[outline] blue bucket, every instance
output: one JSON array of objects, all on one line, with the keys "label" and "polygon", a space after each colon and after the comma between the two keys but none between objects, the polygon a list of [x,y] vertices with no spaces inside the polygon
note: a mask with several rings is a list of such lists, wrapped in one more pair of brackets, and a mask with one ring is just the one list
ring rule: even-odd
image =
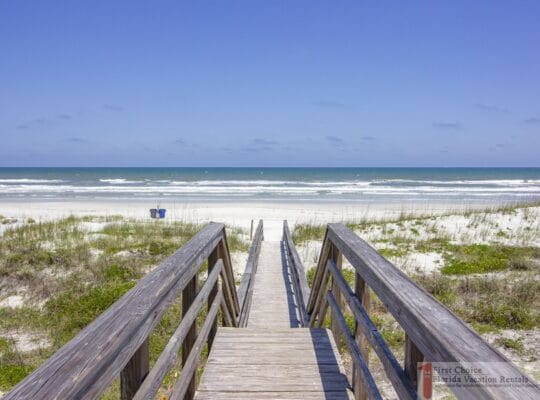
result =
[{"label": "blue bucket", "polygon": [[158,210],[159,214],[159,218],[165,218],[166,210],[167,209],[160,209]]}]

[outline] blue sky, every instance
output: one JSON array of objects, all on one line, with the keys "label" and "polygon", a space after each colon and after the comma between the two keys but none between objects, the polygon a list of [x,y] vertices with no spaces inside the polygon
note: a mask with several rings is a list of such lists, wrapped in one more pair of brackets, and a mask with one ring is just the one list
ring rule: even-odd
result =
[{"label": "blue sky", "polygon": [[530,1],[221,1],[0,1],[0,166],[540,166],[540,1]]}]

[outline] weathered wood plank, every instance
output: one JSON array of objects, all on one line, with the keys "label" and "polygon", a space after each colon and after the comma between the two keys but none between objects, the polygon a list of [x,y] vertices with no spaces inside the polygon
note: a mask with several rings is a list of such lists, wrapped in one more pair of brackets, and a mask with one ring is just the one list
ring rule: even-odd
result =
[{"label": "weathered wood plank", "polygon": [[295,285],[295,291],[297,299],[297,305],[302,325],[306,328],[309,324],[309,317],[307,313],[307,306],[310,294],[310,289],[307,280],[305,271],[300,258],[294,245],[286,219],[283,223],[283,241],[287,256],[290,261],[290,265]]},{"label": "weathered wood plank", "polygon": [[[455,362],[465,364],[472,362],[484,362],[483,367],[484,373],[490,376],[523,376],[529,379],[530,385],[512,386],[490,386],[486,385],[468,386],[453,386],[452,389],[457,396],[463,398],[498,398],[519,399],[540,397],[540,389],[537,383],[521,371],[505,357],[486,342],[459,318],[383,257],[363,240],[342,224],[328,224],[327,239],[338,247],[343,254],[395,318],[428,361],[435,362]],[[451,379],[451,375],[443,374],[443,378]]]},{"label": "weathered wood plank", "polygon": [[[333,277],[335,282],[339,287],[344,298],[355,319],[359,329],[364,332],[365,338],[373,348],[375,352],[378,356],[388,377],[401,399],[416,399],[416,393],[414,384],[407,377],[405,372],[375,326],[364,308],[347,283],[343,276],[330,259],[327,264],[327,268]],[[363,382],[361,388],[365,389]],[[361,355],[365,361],[364,354]]]},{"label": "weathered wood plank", "polygon": [[405,373],[410,379],[415,388],[418,384],[418,369],[417,367],[419,363],[424,361],[424,356],[416,346],[413,342],[408,335],[406,335],[405,342],[405,348],[404,352],[405,356],[404,363],[404,369]]},{"label": "weathered wood plank", "polygon": [[340,330],[342,336],[345,340],[345,343],[348,349],[354,364],[363,382],[367,397],[371,400],[382,400],[382,397],[374,381],[370,371],[358,348],[343,316],[341,312],[339,304],[332,293],[328,291],[327,296],[327,300],[331,310],[333,318],[336,322],[336,328]]},{"label": "weathered wood plank", "polygon": [[223,300],[222,290],[219,290],[209,311],[200,333],[195,342],[183,366],[180,378],[175,384],[170,399],[173,400],[180,400],[190,398],[189,392],[196,370],[198,361],[205,342],[206,342],[214,321],[217,317],[220,305]]},{"label": "weathered wood plank", "polygon": [[[182,292],[182,316],[185,317],[192,305],[197,295],[198,278],[196,274]],[[182,344],[182,368],[185,369],[185,366],[197,338],[197,326],[196,321],[194,321],[189,328]],[[196,386],[194,373],[185,390],[186,396],[186,400],[190,400],[194,397]]]},{"label": "weathered wood plank", "polygon": [[[359,274],[355,272],[355,289],[354,293],[359,302],[367,315],[369,316],[370,304],[369,288],[365,282]],[[366,336],[367,333],[355,318],[355,325],[354,329],[355,335],[355,340],[366,363],[369,367],[369,342]],[[356,368],[353,368],[353,389],[355,397],[355,400],[367,400],[367,393],[362,380]],[[342,294],[345,296],[351,293],[344,293]]]},{"label": "weathered wood plank", "polygon": [[[219,258],[223,258],[223,254],[220,254],[219,248],[217,248],[209,255],[208,262],[208,276],[210,276],[217,263]],[[219,283],[217,279],[209,294],[207,303],[207,310],[210,310],[212,304],[218,291],[218,287]],[[217,319],[216,319],[209,333],[208,340],[208,345],[211,349],[216,333],[217,333],[218,323]],[[221,260],[222,264],[224,262]]]},{"label": "weathered wood plank", "polygon": [[164,378],[171,368],[176,364],[178,357],[178,352],[193,323],[194,323],[199,313],[210,294],[213,290],[223,267],[222,261],[218,260],[188,311],[183,317],[181,322],[169,341],[135,396],[133,400],[147,400],[154,399],[155,395],[159,389]]},{"label": "weathered wood plank", "polygon": [[338,391],[301,391],[279,392],[244,391],[244,392],[237,391],[225,392],[203,391],[198,391],[196,397],[197,400],[241,400],[245,399],[254,400],[254,399],[261,400],[271,399],[278,400],[304,400],[308,399],[313,400],[354,400],[349,391],[340,390]]},{"label": "weathered wood plank", "polygon": [[238,297],[241,310],[239,318],[239,326],[244,327],[246,326],[250,308],[252,290],[256,274],[261,245],[261,243],[264,237],[263,228],[263,222],[261,219],[258,224],[252,244],[250,248],[246,265],[238,290]]},{"label": "weathered wood plank", "polygon": [[147,339],[135,353],[120,374],[120,379],[121,387],[120,391],[122,400],[129,400],[133,399],[135,394],[148,374],[149,370],[149,344]]},{"label": "weathered wood plank", "polygon": [[314,300],[314,307],[313,311],[310,316],[310,327],[313,327],[317,325],[317,321],[319,320],[319,328],[322,324],[321,321],[324,321],[325,315],[327,313],[322,314],[325,301],[326,303],[326,293],[328,285],[329,280],[329,276],[328,269],[324,267],[319,285],[319,292]]},{"label": "weathered wood plank", "polygon": [[230,289],[232,297],[231,301],[234,312],[230,313],[234,316],[236,322],[240,313],[240,307],[239,300],[237,294],[234,273],[227,240],[226,237],[226,232],[223,228],[222,240],[218,244],[219,257],[223,259],[224,267],[223,271],[227,277],[226,282]]},{"label": "weathered wood plank", "polygon": [[317,266],[314,280],[312,289],[308,303],[307,307],[307,311],[310,316],[312,314],[318,310],[318,306],[315,304],[319,296],[322,291],[320,286],[321,286],[323,276],[326,269],[326,263],[328,259],[330,251],[331,245],[330,241],[328,239],[328,228],[325,233]]},{"label": "weathered wood plank", "polygon": [[294,301],[294,295],[290,283],[290,277],[287,266],[282,263],[283,259],[282,249],[280,242],[262,241],[261,247],[255,280],[251,297],[251,303],[247,325],[248,328],[258,327],[259,328],[278,328],[295,327],[300,325],[297,313],[298,308]]},{"label": "weathered wood plank", "polygon": [[224,224],[210,223],[182,247],[141,280],[138,284],[90,324],[79,334],[4,396],[4,400],[21,399],[65,399],[69,398],[94,399],[104,392],[144,342],[161,317],[193,277],[203,262],[223,237]]},{"label": "weathered wood plank", "polygon": [[[340,273],[337,275],[341,275],[342,265],[342,254],[336,246],[332,245],[331,247],[329,261]],[[341,292],[339,286],[336,282],[336,278],[335,275],[332,275],[332,279],[331,290],[340,310],[342,307],[342,297]],[[337,314],[333,313],[331,315],[331,329],[334,335],[335,342],[339,344],[340,321],[338,321],[333,317]]]},{"label": "weathered wood plank", "polygon": [[232,330],[220,328],[211,351],[195,399],[247,398],[254,399],[276,398],[299,398],[350,399],[350,388],[335,344],[329,331],[325,329],[306,329],[300,328],[265,330],[249,328]]}]

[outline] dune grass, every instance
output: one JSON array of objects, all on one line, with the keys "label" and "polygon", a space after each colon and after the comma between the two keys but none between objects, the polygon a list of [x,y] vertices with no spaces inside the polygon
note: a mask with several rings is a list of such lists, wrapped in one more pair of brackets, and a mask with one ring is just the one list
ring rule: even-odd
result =
[{"label": "dune grass", "polygon": [[[381,254],[399,266],[401,262],[412,254],[438,253],[442,260],[441,267],[430,273],[408,273],[412,278],[435,297],[479,332],[491,332],[503,329],[530,329],[540,327],[540,282],[538,275],[540,264],[540,248],[527,244],[536,241],[534,234],[528,237],[528,233],[537,229],[539,222],[537,215],[532,210],[540,204],[536,203],[522,204],[434,216],[403,214],[396,218],[385,218],[377,220],[348,223],[346,224],[363,238],[372,238],[371,243]],[[322,241],[327,226],[314,224],[298,224],[293,231],[293,238],[299,248],[312,241]],[[481,243],[462,243],[460,230],[453,236],[441,230],[439,225],[444,218],[458,216],[467,229],[480,236],[467,238]],[[385,314],[384,308],[375,307],[374,320],[385,337],[393,344],[401,345],[399,331],[393,332],[392,318]],[[502,235],[496,221],[498,215],[519,215],[523,224],[519,232],[506,232]],[[311,260],[306,261],[308,281],[312,282],[315,272]],[[354,275],[350,270],[343,269],[345,278],[353,285]],[[513,240],[522,243],[522,246],[504,243],[498,240]],[[515,235],[527,235],[523,240]]]},{"label": "dune grass", "polygon": [[[59,349],[132,287],[136,285],[137,281],[192,237],[203,226],[180,222],[128,220],[118,216],[104,218],[90,217],[70,217],[58,221],[29,223],[6,230],[0,238],[0,287],[3,298],[15,295],[22,295],[25,303],[19,307],[0,307],[0,390],[8,390]],[[150,337],[150,346],[153,359],[157,356],[178,324],[181,314],[181,305],[178,300],[164,316]],[[26,351],[19,351],[15,339],[22,333],[35,337],[45,337],[48,345]],[[230,252],[247,251],[248,245],[244,240],[242,230],[226,230]],[[105,398],[115,398],[114,389]]]}]

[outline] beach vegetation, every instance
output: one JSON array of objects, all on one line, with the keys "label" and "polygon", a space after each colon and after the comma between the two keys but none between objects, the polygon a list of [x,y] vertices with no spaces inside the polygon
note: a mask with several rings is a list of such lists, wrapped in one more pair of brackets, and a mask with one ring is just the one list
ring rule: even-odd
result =
[{"label": "beach vegetation", "polygon": [[502,347],[506,349],[509,349],[515,352],[520,355],[524,354],[524,350],[525,350],[523,342],[523,338],[520,337],[515,339],[510,338],[506,337],[500,337],[495,340],[495,343]]},{"label": "beach vegetation", "polygon": [[[147,273],[192,237],[203,226],[179,221],[143,221],[114,216],[110,217],[69,217],[58,221],[38,222],[10,227],[0,237],[0,287],[2,291],[2,298],[21,294],[25,302],[17,307],[0,306],[0,390],[8,390],[66,343],[129,290]],[[151,358],[159,355],[158,349],[163,349],[181,319],[181,303],[179,298],[170,308],[154,330],[150,338]],[[240,229],[227,229],[227,239],[231,251],[247,251],[248,245]],[[35,350],[21,350],[16,338],[20,333],[44,339],[42,346]],[[10,337],[14,337],[15,341],[5,341]],[[198,318],[204,318],[205,309]],[[104,398],[117,398],[111,394]]]},{"label": "beach vegetation", "polygon": [[311,223],[303,223],[301,224],[296,224],[292,233],[292,237],[294,244],[298,246],[310,241],[322,241],[324,237],[326,230],[327,226],[323,224]]},{"label": "beach vegetation", "polygon": [[540,258],[540,249],[531,247],[517,247],[497,245],[474,244],[472,245],[449,245],[443,253],[445,264],[441,271],[445,274],[461,274],[484,273],[505,270],[511,267],[515,268],[521,266],[527,265],[527,260]]},{"label": "beach vegetation", "polygon": [[[518,362],[524,354],[534,354],[535,350],[516,333],[523,332],[534,336],[540,327],[540,250],[538,246],[540,222],[540,202],[508,205],[500,207],[449,212],[436,215],[411,215],[405,212],[396,217],[372,219],[364,218],[344,223],[370,244],[382,255],[390,260],[478,333],[494,340],[495,347],[510,350]],[[372,293],[370,317],[399,360],[403,357],[404,332],[376,295]],[[308,282],[311,286],[317,269],[313,267],[318,261],[318,247],[313,242],[322,242],[327,225],[311,223],[295,227],[294,233],[299,252],[306,256]],[[354,272],[344,266],[343,273],[350,286],[354,288]],[[350,328],[354,328],[354,319],[345,308],[343,313]],[[330,326],[330,318],[327,314],[326,326]],[[431,263],[425,268],[423,263]],[[347,358],[345,350],[342,355]]]}]

